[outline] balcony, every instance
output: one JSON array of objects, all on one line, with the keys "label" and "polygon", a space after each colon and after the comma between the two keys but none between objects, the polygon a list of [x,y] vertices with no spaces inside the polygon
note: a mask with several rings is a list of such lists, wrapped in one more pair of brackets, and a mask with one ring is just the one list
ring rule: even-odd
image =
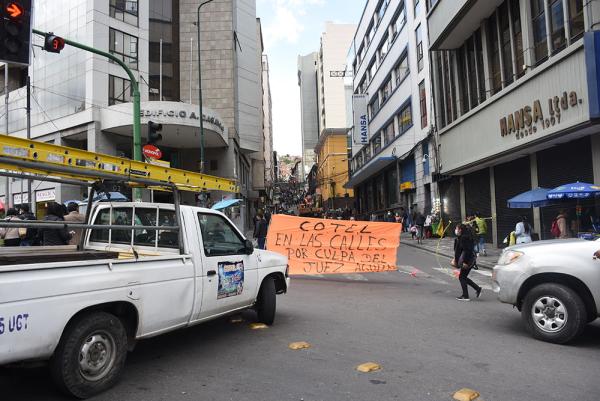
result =
[{"label": "balcony", "polygon": [[482,21],[491,15],[494,11],[504,0],[440,0],[430,12],[428,16],[428,25],[431,50],[445,50],[454,49],[460,47],[465,41],[480,25]]}]

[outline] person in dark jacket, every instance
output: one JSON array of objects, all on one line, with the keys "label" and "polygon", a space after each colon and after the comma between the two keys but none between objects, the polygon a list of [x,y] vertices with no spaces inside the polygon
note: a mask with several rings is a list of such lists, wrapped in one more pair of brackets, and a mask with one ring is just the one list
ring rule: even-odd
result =
[{"label": "person in dark jacket", "polygon": [[415,219],[415,225],[417,229],[417,239],[419,244],[421,244],[424,236],[424,227],[426,218],[425,217],[421,212],[417,212]]},{"label": "person in dark jacket", "polygon": [[[42,228],[39,230],[40,234],[40,238],[43,246],[67,245],[71,236],[67,228],[62,228],[58,229],[54,228]],[[47,214],[44,218],[44,221],[53,222],[64,222],[64,210],[63,206],[55,202],[49,202],[47,210]]]},{"label": "person in dark jacket", "polygon": [[[30,246],[37,245],[38,234],[38,230],[35,228],[27,228],[25,237],[21,239],[20,246]],[[28,204],[24,204],[20,206],[20,211],[19,218],[25,221],[36,221],[36,216],[31,212]]]},{"label": "person in dark jacket", "polygon": [[254,236],[257,240],[258,244],[258,249],[265,249],[265,246],[268,226],[267,222],[264,217],[263,211],[259,210],[256,217],[255,225]]},{"label": "person in dark jacket", "polygon": [[456,237],[454,245],[454,253],[453,265],[460,269],[459,279],[463,294],[455,299],[462,301],[470,301],[468,290],[468,286],[471,286],[476,292],[476,297],[479,298],[482,290],[482,288],[472,281],[468,276],[476,261],[475,246],[475,239],[469,227],[465,224],[461,224],[456,227],[455,231]]}]

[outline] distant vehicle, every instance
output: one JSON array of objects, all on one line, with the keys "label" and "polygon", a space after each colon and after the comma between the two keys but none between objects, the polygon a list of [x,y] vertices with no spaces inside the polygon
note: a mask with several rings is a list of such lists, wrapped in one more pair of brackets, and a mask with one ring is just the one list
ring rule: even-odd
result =
[{"label": "distant vehicle", "polygon": [[571,341],[582,333],[586,325],[599,317],[600,305],[600,260],[593,256],[600,248],[600,240],[592,241],[574,239],[572,240],[556,240],[535,242],[516,246],[505,249],[493,271],[493,289],[500,301],[516,306],[521,313],[526,327],[535,338],[552,343],[563,344]]},{"label": "distant vehicle", "polygon": [[124,367],[127,351],[132,349],[136,341],[194,325],[237,311],[254,307],[261,322],[272,325],[275,317],[276,295],[287,292],[289,282],[286,257],[269,251],[257,250],[222,213],[212,210],[186,206],[180,207],[181,235],[167,228],[177,225],[175,205],[121,202],[113,204],[101,202],[95,204],[91,217],[94,227],[85,232],[85,245],[81,251],[72,246],[3,249],[0,255],[0,365],[18,362],[49,360],[51,373],[58,386],[65,392],[79,398],[86,398],[113,386]]}]

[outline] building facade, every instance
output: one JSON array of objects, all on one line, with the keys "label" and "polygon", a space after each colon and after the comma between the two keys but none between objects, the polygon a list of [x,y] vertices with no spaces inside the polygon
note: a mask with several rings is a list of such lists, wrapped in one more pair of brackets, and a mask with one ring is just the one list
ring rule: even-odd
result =
[{"label": "building facade", "polygon": [[[232,217],[241,229],[246,229],[265,181],[263,86],[262,38],[254,0],[216,0],[202,8],[200,19],[201,41],[201,64],[199,64],[197,10],[200,1],[190,0],[123,1],[113,0],[106,2],[37,0],[34,4],[34,27],[116,54],[129,65],[139,82],[142,102],[142,143],[145,139],[147,121],[161,123],[163,140],[158,144],[171,167],[200,171],[200,118],[204,119],[205,153],[205,171],[209,174],[239,180],[240,194],[210,193],[210,202],[216,202],[224,196],[236,196],[245,200]],[[126,74],[119,66],[101,57],[68,46],[59,54],[51,54],[35,49],[29,69],[9,68],[11,81],[18,83],[9,94],[8,130],[11,135],[26,136],[25,95],[22,76],[30,75],[32,84],[32,139],[103,153],[132,157],[132,121],[131,86]],[[82,199],[87,195],[79,188],[34,181],[32,198],[39,215],[43,215],[44,201]],[[7,203],[17,204],[27,200],[20,181],[12,180]],[[199,66],[202,70],[203,110],[199,111]],[[184,194],[183,202],[196,205],[198,199],[191,194]],[[169,194],[154,194],[155,201],[171,201]],[[4,129],[6,115],[2,115],[0,125]],[[4,184],[0,192],[7,199]],[[144,199],[149,200],[150,194],[145,192]]]},{"label": "building facade", "polygon": [[300,89],[301,119],[302,153],[302,180],[304,181],[317,161],[315,150],[319,136],[319,119],[317,89],[317,68],[318,52],[313,52],[304,56],[298,56],[298,82]]},{"label": "building facade", "polygon": [[347,186],[355,189],[357,212],[364,216],[375,214],[380,217],[387,211],[398,211],[402,207],[427,214],[431,212],[437,189],[436,184],[432,181],[433,145],[431,138],[433,113],[431,97],[426,16],[427,12],[425,2],[416,0],[369,0],[366,4],[349,52],[353,82],[353,113],[351,177]]},{"label": "building facade", "polygon": [[319,163],[316,170],[317,190],[318,207],[319,206],[326,210],[351,209],[354,201],[352,189],[345,188],[344,186],[348,181],[348,174],[347,129],[328,129],[323,132],[315,149]]},{"label": "building facade", "polygon": [[493,1],[439,0],[432,2],[428,17],[437,118],[437,141],[439,145],[439,182],[443,212],[449,220],[457,221],[475,212],[490,217],[492,222],[488,240],[497,244],[514,229],[517,221],[525,214],[542,238],[550,238],[551,223],[562,208],[569,211],[572,234],[586,230],[591,218],[598,215],[600,205],[593,201],[569,201],[553,207],[526,209],[508,209],[507,199],[535,187],[553,188],[571,182],[600,182],[600,145],[598,73],[598,33],[592,29],[599,23],[600,9],[599,3],[580,0],[515,0]]}]

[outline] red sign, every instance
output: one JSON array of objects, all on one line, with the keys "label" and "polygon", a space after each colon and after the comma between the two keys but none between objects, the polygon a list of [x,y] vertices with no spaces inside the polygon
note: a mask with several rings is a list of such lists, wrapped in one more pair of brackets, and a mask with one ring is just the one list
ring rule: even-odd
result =
[{"label": "red sign", "polygon": [[22,6],[17,3],[11,2],[6,5],[6,10],[10,17],[13,18],[17,18],[23,15],[24,11]]},{"label": "red sign", "polygon": [[143,154],[147,157],[152,159],[156,159],[158,160],[162,158],[162,151],[157,147],[153,145],[148,144],[143,147]]}]

